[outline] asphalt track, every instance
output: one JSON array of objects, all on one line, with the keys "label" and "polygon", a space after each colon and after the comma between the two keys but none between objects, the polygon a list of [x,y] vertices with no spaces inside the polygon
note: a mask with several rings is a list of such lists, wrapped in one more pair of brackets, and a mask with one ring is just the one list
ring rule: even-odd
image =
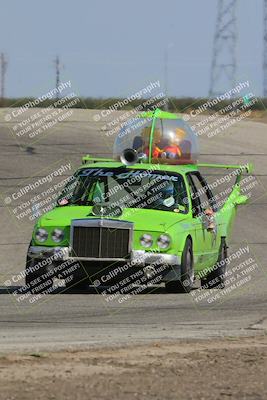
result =
[{"label": "asphalt track", "polygon": [[[254,162],[256,184],[253,188],[251,201],[249,205],[241,207],[236,220],[230,245],[230,253],[247,243],[257,263],[258,269],[249,282],[226,295],[219,302],[205,303],[197,303],[191,295],[177,295],[165,293],[164,288],[155,288],[152,293],[137,295],[130,301],[120,304],[115,302],[107,303],[101,294],[96,294],[91,290],[82,293],[76,292],[50,295],[42,302],[32,305],[24,303],[18,305],[12,293],[16,286],[5,287],[4,283],[14,275],[23,270],[26,251],[31,236],[32,224],[25,218],[17,220],[12,209],[13,205],[6,204],[5,199],[35,177],[41,177],[52,171],[55,165],[70,162],[73,170],[79,165],[81,156],[87,153],[110,156],[113,137],[107,137],[101,128],[107,121],[94,121],[95,111],[75,110],[69,117],[31,140],[24,135],[18,138],[13,129],[19,119],[7,121],[6,116],[11,110],[1,110],[0,119],[0,183],[1,205],[0,258],[0,352],[17,351],[35,351],[47,349],[76,348],[84,348],[94,345],[103,346],[138,343],[181,338],[205,338],[223,336],[230,337],[234,336],[262,334],[267,330],[267,274],[266,251],[267,237],[266,233],[267,211],[266,193],[267,187],[267,151],[266,124],[247,120],[239,122],[212,138],[201,135],[201,161],[242,164],[248,161]],[[38,194],[38,187],[33,194]],[[211,181],[217,177],[210,176]],[[233,261],[231,268],[236,265]]]}]

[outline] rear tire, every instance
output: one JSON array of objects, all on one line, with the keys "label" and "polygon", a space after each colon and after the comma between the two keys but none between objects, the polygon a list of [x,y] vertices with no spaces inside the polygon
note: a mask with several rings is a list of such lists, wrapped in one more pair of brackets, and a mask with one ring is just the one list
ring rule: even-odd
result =
[{"label": "rear tire", "polygon": [[214,267],[215,269],[208,274],[205,278],[201,279],[201,285],[210,289],[214,288],[223,289],[225,286],[225,280],[226,266],[227,264],[225,260],[227,259],[227,247],[225,238],[221,238],[221,243],[217,262]]},{"label": "rear tire", "polygon": [[168,293],[189,293],[193,286],[194,279],[193,256],[192,242],[190,238],[187,238],[184,249],[182,254],[181,267],[181,279],[174,281],[166,282],[165,286]]}]

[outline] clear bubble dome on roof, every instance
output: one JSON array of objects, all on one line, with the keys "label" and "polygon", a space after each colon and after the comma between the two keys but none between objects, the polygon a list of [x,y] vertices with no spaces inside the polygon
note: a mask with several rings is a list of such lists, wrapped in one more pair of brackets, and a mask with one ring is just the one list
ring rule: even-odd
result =
[{"label": "clear bubble dome on roof", "polygon": [[167,118],[135,118],[129,121],[123,126],[115,140],[114,147],[114,159],[119,159],[125,149],[134,149],[142,162],[162,163],[171,164],[192,164],[197,162],[198,156],[198,144],[196,135],[192,129],[182,118],[173,117],[173,119]]}]

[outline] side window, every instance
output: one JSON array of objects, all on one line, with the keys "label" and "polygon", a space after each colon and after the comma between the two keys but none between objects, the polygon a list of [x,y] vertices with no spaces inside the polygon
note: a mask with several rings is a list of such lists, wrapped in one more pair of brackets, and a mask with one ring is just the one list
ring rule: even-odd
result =
[{"label": "side window", "polygon": [[174,193],[176,208],[177,206],[180,210],[180,212],[188,213],[189,206],[188,201],[188,197],[186,188],[184,178],[181,177],[177,183],[176,181],[175,188],[175,195]]},{"label": "side window", "polygon": [[201,174],[198,171],[195,175],[201,184],[203,189],[205,192],[207,196],[209,201],[209,205],[214,212],[216,212],[218,209],[216,199],[213,194],[208,184]]},{"label": "side window", "polygon": [[197,193],[197,189],[192,179],[192,175],[191,174],[187,174],[190,191],[190,195],[192,204],[192,211],[193,217],[195,217],[199,215],[202,211],[201,207],[200,200]]},{"label": "side window", "polygon": [[192,202],[197,204],[198,212],[198,214],[202,212],[208,208],[212,208],[215,212],[215,206],[213,197],[211,192],[206,183],[198,173],[191,173],[193,174],[189,174],[194,191]]}]

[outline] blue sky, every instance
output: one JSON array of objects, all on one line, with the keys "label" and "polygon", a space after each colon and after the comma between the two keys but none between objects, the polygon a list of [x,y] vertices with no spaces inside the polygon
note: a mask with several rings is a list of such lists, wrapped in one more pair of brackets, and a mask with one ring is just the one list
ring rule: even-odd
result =
[{"label": "blue sky", "polygon": [[[217,8],[217,0],[133,0],[87,0],[70,1],[66,0],[14,0],[9,2],[0,0],[0,50],[7,54],[9,63],[6,86],[7,97],[24,96],[39,96],[55,86],[55,75],[53,61],[58,53],[64,65],[62,80],[71,80],[73,87],[78,95],[99,97],[116,96],[126,96],[143,87],[147,82],[159,79],[164,85],[164,52],[168,51],[168,94],[174,96],[207,96],[209,87],[212,48]],[[239,0],[238,9],[238,44],[237,53],[238,69],[237,74],[240,81],[250,80],[252,91],[257,95],[262,95],[263,12],[263,0]]]}]

